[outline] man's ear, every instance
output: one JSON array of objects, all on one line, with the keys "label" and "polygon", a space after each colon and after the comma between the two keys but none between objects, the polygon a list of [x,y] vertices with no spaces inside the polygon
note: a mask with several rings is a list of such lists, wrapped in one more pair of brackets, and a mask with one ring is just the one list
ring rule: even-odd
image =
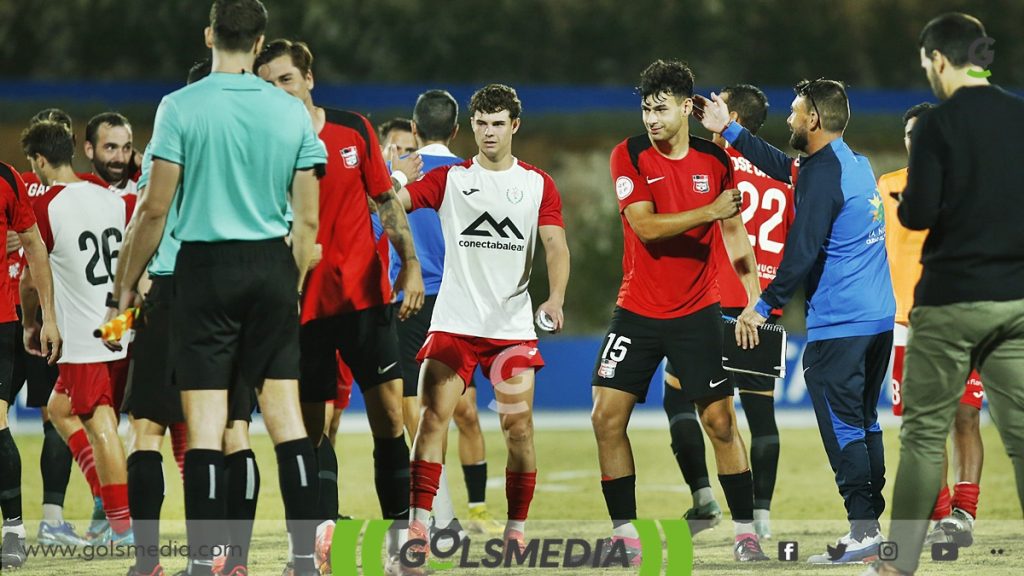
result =
[{"label": "man's ear", "polygon": [[261,34],[257,39],[254,46],[253,54],[257,56],[259,55],[263,48],[265,39],[265,35]]},{"label": "man's ear", "polygon": [[689,116],[692,114],[694,107],[694,101],[692,97],[688,98],[685,98],[680,104],[681,109],[684,116]]},{"label": "man's ear", "polygon": [[734,111],[730,111],[729,113],[729,117],[731,122],[737,122],[738,124],[738,113]]},{"label": "man's ear", "polygon": [[213,32],[211,27],[207,26],[204,30],[204,40],[206,47],[212,49],[214,45],[214,41]]},{"label": "man's ear", "polygon": [[512,120],[512,133],[515,134],[518,130],[521,124],[521,118],[516,118]]},{"label": "man's ear", "polygon": [[311,90],[312,91],[315,85],[315,81],[314,76],[312,72],[312,70],[310,70],[307,74],[307,80],[309,84],[309,90]]},{"label": "man's ear", "polygon": [[87,158],[91,161],[93,160],[95,153],[94,147],[90,141],[86,140],[83,146],[84,151]]}]

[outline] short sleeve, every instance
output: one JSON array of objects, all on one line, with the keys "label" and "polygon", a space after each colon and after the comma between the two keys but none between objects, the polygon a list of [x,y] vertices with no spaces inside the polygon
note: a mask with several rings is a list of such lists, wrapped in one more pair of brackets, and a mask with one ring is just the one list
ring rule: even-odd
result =
[{"label": "short sleeve", "polygon": [[5,171],[4,178],[10,186],[13,200],[8,217],[11,229],[19,233],[27,230],[37,223],[24,181],[18,173],[6,164],[1,167]]},{"label": "short sleeve", "polygon": [[143,154],[143,159],[139,177],[137,183],[137,189],[141,191],[143,189],[148,185],[148,179],[149,179],[152,167],[152,145],[147,145]]},{"label": "short sleeve", "polygon": [[369,137],[368,148],[368,161],[363,164],[364,176],[367,192],[374,198],[392,190],[392,186],[390,172],[386,163],[375,131],[367,119],[360,117],[366,126],[365,134]]},{"label": "short sleeve", "polygon": [[137,203],[138,196],[135,194],[127,194],[121,197],[125,204],[126,226],[128,222],[130,222],[133,216]]},{"label": "short sleeve", "polygon": [[49,206],[50,202],[64,186],[57,185],[48,189],[44,196],[40,197],[33,204],[34,215],[38,225],[39,232],[48,252],[52,252],[54,245],[54,238],[49,216]]},{"label": "short sleeve", "polygon": [[306,170],[311,169],[318,165],[324,165],[327,161],[327,154],[325,145],[319,138],[313,129],[312,120],[309,113],[302,107],[300,121],[302,125],[302,140],[296,161],[295,170]]},{"label": "short sleeve", "polygon": [[560,195],[554,181],[548,174],[544,173],[543,178],[544,187],[538,217],[538,226],[553,226],[564,227],[562,215],[562,205]]},{"label": "short sleeve", "polygon": [[152,138],[149,145],[152,151],[152,156],[180,165],[184,165],[185,157],[183,134],[180,116],[173,101],[168,97],[164,97],[156,113]]},{"label": "short sleeve", "polygon": [[410,195],[412,201],[413,209],[428,208],[438,210],[444,198],[447,181],[447,176],[451,166],[442,166],[430,171],[419,180],[408,184],[406,188]]},{"label": "short sleeve", "polygon": [[626,144],[622,143],[613,150],[610,160],[611,175],[619,205],[620,212],[624,211],[629,205],[636,202],[645,201],[654,202],[653,197],[646,182],[641,176],[630,158]]},{"label": "short sleeve", "polygon": [[721,178],[721,190],[723,191],[735,188],[736,184],[732,159],[727,156],[726,155],[724,163],[723,161],[724,172]]}]

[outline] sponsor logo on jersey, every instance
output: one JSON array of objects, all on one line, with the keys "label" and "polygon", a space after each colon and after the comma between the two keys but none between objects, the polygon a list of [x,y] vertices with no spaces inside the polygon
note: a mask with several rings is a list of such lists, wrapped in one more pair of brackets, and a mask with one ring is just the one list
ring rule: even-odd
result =
[{"label": "sponsor logo on jersey", "polygon": [[27,193],[29,197],[36,197],[44,195],[49,188],[49,186],[46,186],[40,183],[31,183],[27,189]]},{"label": "sponsor logo on jersey", "polygon": [[601,361],[601,363],[598,369],[598,377],[609,379],[614,378],[617,365],[617,361],[606,359]]},{"label": "sponsor logo on jersey", "polygon": [[485,211],[481,215],[462,231],[461,235],[484,238],[495,238],[508,239],[505,242],[501,241],[460,239],[458,243],[459,247],[493,249],[511,251],[523,251],[525,247],[525,239],[522,233],[510,219],[506,217],[499,222],[489,213]]},{"label": "sponsor logo on jersey", "polygon": [[349,168],[356,168],[359,164],[358,146],[350,146],[340,150],[345,166]]},{"label": "sponsor logo on jersey", "polygon": [[874,196],[868,201],[872,207],[872,214],[873,222],[879,222],[884,224],[885,220],[885,215],[881,196],[876,189]]},{"label": "sponsor logo on jersey", "polygon": [[705,174],[699,174],[692,175],[693,185],[693,191],[701,194],[708,193],[710,190],[709,176]]},{"label": "sponsor logo on jersey", "polygon": [[629,196],[634,190],[634,185],[632,180],[626,176],[621,176],[616,179],[615,186],[616,194],[619,200],[623,200]]}]

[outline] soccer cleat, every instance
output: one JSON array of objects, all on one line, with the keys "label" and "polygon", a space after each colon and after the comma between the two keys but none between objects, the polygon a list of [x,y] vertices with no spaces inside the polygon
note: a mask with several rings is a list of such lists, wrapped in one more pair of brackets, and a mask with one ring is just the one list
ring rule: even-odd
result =
[{"label": "soccer cleat", "polygon": [[691,535],[695,535],[702,531],[713,528],[721,522],[722,515],[722,511],[717,501],[713,500],[703,505],[690,508],[683,516],[690,528]]},{"label": "soccer cleat", "polygon": [[314,556],[314,564],[321,575],[331,574],[331,548],[335,526],[335,522],[328,520],[318,525],[316,529]]},{"label": "soccer cleat", "polygon": [[924,540],[924,545],[927,549],[935,544],[942,544],[952,542],[951,538],[940,526],[938,521],[933,523],[933,524],[931,529]]},{"label": "soccer cleat", "polygon": [[94,497],[94,507],[90,524],[85,536],[87,540],[94,540],[109,529],[109,523],[106,517],[101,497]]},{"label": "soccer cleat", "polygon": [[110,535],[110,544],[114,546],[134,546],[134,535],[133,530],[130,528],[122,533],[116,533],[111,529],[109,533]]},{"label": "soccer cleat", "polygon": [[486,505],[478,505],[469,508],[469,519],[465,526],[468,531],[473,533],[497,536],[503,534],[504,530],[504,526],[498,521],[494,519],[487,509]]},{"label": "soccer cleat", "polygon": [[89,542],[75,533],[73,525],[68,522],[64,522],[58,525],[52,525],[45,522],[41,522],[37,534],[37,540],[39,544],[55,546],[61,545],[78,546],[88,546]]},{"label": "soccer cleat", "polygon": [[[248,576],[247,567],[243,566],[235,566],[230,572],[224,573],[223,572],[222,576]],[[216,571],[215,574],[219,574]]]},{"label": "soccer cleat", "polygon": [[815,564],[843,564],[872,562],[877,559],[880,544],[884,540],[880,533],[876,531],[871,535],[866,535],[860,540],[855,540],[849,532],[838,540],[835,547],[829,546],[824,554],[813,555],[808,559],[808,563]]},{"label": "soccer cleat", "polygon": [[616,549],[620,542],[625,554],[625,558],[629,566],[639,566],[642,562],[642,553],[641,540],[638,538],[633,538],[618,536],[612,536],[611,538],[602,542],[602,549],[597,553],[601,556],[599,562],[601,566],[607,565],[611,566],[620,565],[618,557],[613,561],[609,561],[612,551]]},{"label": "soccer cleat", "polygon": [[965,548],[970,547],[973,543],[973,527],[974,519],[966,512],[958,508],[954,508],[951,514],[938,522],[936,527],[944,532],[947,537],[947,542],[953,542],[959,547]]},{"label": "soccer cleat", "polygon": [[[304,571],[300,572],[295,570],[293,562],[288,562],[285,567],[282,573],[282,576],[320,576],[317,571]],[[243,574],[248,575],[247,571]]]},{"label": "soccer cleat", "polygon": [[152,570],[154,571],[148,573],[144,573],[136,571],[134,566],[130,567],[128,571],[126,576],[165,576],[165,572],[163,568],[159,564]]},{"label": "soccer cleat", "polygon": [[[510,529],[506,529],[502,537],[506,550],[510,544],[518,547],[520,554],[524,552],[526,548],[526,543],[525,534],[517,530]],[[507,557],[507,554],[503,554],[503,557]]]},{"label": "soccer cleat", "polygon": [[3,536],[2,543],[2,548],[0,548],[0,570],[5,569],[20,568],[26,563],[27,555],[24,538],[13,532],[9,532]]},{"label": "soccer cleat", "polygon": [[740,562],[763,561],[768,561],[769,557],[764,553],[759,543],[757,536],[753,534],[745,534],[737,537],[733,550],[735,560]]},{"label": "soccer cleat", "polygon": [[[447,532],[456,532],[460,542],[465,541],[468,536],[457,518],[455,518],[444,528],[437,527],[432,517],[429,529],[430,539],[433,540],[438,532],[443,530]],[[448,550],[453,548],[455,544],[454,539],[447,535],[445,537],[439,538],[437,542],[438,549],[443,550]]]},{"label": "soccer cleat", "polygon": [[910,576],[910,575],[888,565],[879,560],[872,563],[870,567],[859,576]]}]

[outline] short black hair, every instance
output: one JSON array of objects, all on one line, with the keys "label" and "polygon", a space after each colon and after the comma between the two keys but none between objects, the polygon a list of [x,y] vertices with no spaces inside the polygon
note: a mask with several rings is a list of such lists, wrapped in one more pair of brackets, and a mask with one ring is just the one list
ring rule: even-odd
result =
[{"label": "short black hair", "polygon": [[36,113],[30,120],[29,124],[32,125],[45,121],[50,121],[59,123],[65,125],[70,132],[72,129],[72,120],[69,114],[58,108],[47,108]]},{"label": "short black hair", "polygon": [[844,132],[850,117],[849,103],[845,85],[839,81],[821,78],[812,81],[804,79],[793,88],[796,94],[807,98],[808,109],[812,110],[816,107],[821,125],[824,130],[831,132]]},{"label": "short black hair", "polygon": [[265,31],[268,18],[267,10],[260,0],[214,0],[210,10],[210,26],[213,30],[214,44],[216,48],[227,51],[238,52],[246,52],[252,49],[256,41]]},{"label": "short black hair", "polygon": [[764,92],[757,87],[749,84],[735,84],[724,87],[721,92],[729,95],[728,102],[728,108],[738,114],[738,122],[752,134],[756,134],[763,125],[766,119],[769,106],[768,100]]},{"label": "short black hair", "polygon": [[522,104],[514,88],[503,84],[492,83],[476,91],[470,99],[469,112],[471,116],[479,112],[486,114],[497,113],[506,109],[513,120],[521,116]]},{"label": "short black hair", "polygon": [[21,133],[21,145],[26,156],[34,157],[38,154],[43,156],[51,164],[55,167],[70,165],[74,154],[74,143],[71,131],[64,124],[49,120],[45,120],[31,125]]},{"label": "short black hair", "polygon": [[919,36],[919,46],[925,49],[926,56],[930,57],[932,51],[937,51],[946,57],[954,67],[958,68],[968,64],[971,45],[976,41],[987,36],[984,26],[981,21],[974,17],[963,13],[946,13],[935,18],[926,24]]},{"label": "short black hair", "polygon": [[909,122],[909,121],[935,108],[935,104],[924,102],[915,105],[908,109],[904,114],[902,120],[905,127]]},{"label": "short black hair", "polygon": [[194,64],[189,70],[187,78],[187,84],[192,84],[208,76],[212,70],[212,63],[209,57]]},{"label": "short black hair", "polygon": [[121,114],[116,112],[105,112],[93,116],[87,123],[85,135],[86,140],[95,147],[97,143],[96,140],[100,126],[106,124],[112,127],[125,126],[130,130],[131,125],[127,118]]},{"label": "short black hair", "polygon": [[672,95],[677,98],[689,98],[693,96],[694,78],[693,72],[685,62],[678,60],[667,60],[658,59],[649,65],[641,74],[640,83],[637,89],[642,99],[664,92]]},{"label": "short black hair", "polygon": [[382,144],[387,138],[388,134],[393,131],[402,131],[412,133],[412,129],[411,120],[406,118],[394,118],[381,123],[378,128],[378,134]]},{"label": "short black hair", "polygon": [[254,65],[254,70],[258,72],[260,67],[281,56],[289,55],[293,64],[300,72],[304,76],[308,75],[312,68],[313,60],[313,55],[308,45],[304,42],[285,39],[275,39],[267,44],[257,58]]},{"label": "short black hair", "polygon": [[425,92],[418,97],[415,105],[412,119],[416,126],[419,136],[425,141],[445,141],[452,136],[458,121],[458,103],[448,91],[435,89]]}]

